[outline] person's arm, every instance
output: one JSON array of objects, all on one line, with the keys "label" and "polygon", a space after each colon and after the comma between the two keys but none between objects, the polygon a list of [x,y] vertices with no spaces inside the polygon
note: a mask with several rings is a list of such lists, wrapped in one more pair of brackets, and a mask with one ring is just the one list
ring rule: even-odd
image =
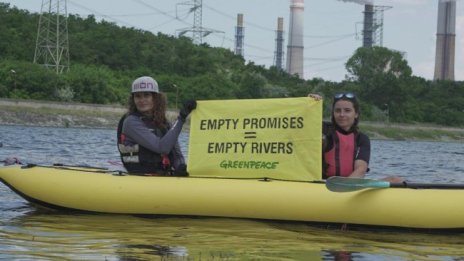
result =
[{"label": "person's arm", "polygon": [[368,166],[367,162],[361,159],[357,159],[359,160],[355,160],[354,166],[354,170],[350,176],[348,177],[357,178],[364,178],[366,173],[367,173]]},{"label": "person's arm", "polygon": [[176,144],[182,128],[184,122],[181,120],[177,120],[163,137],[158,137],[148,128],[146,126],[141,119],[135,116],[131,115],[126,118],[124,122],[122,132],[130,139],[134,142],[154,152],[161,154],[168,154],[173,148]]},{"label": "person's arm", "polygon": [[176,142],[172,152],[172,166],[177,170],[180,165],[185,165],[185,159],[181,150],[181,148],[178,142]]},{"label": "person's arm", "polygon": [[357,152],[355,156],[354,163],[354,169],[352,173],[349,177],[358,178],[364,178],[366,173],[368,172],[368,168],[370,157],[370,152],[371,148],[370,143],[370,139],[364,134],[359,132],[359,136],[357,140]]},{"label": "person's arm", "polygon": [[184,123],[187,117],[197,106],[196,100],[189,100],[185,101],[177,119],[163,137],[158,137],[149,129],[146,126],[140,118],[132,115],[130,115],[124,120],[122,131],[126,136],[134,142],[154,152],[161,154],[169,154],[176,144]]}]

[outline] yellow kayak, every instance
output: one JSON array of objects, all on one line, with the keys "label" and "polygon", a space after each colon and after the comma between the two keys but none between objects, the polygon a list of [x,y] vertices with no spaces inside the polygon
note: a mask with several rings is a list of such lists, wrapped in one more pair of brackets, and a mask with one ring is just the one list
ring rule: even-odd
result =
[{"label": "yellow kayak", "polygon": [[22,167],[18,165],[0,167],[0,180],[14,191],[27,200],[41,206],[54,209],[107,213],[207,216],[316,222],[435,229],[451,229],[464,228],[464,189],[417,189],[399,188],[367,189],[343,193],[329,191],[322,182],[305,182],[251,179],[198,178],[192,177],[155,177],[128,175],[97,169],[73,167],[50,167],[42,166]]}]

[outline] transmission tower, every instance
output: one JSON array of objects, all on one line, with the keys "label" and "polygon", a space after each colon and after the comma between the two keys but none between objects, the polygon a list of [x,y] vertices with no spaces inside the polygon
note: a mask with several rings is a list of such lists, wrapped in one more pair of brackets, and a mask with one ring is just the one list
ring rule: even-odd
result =
[{"label": "transmission tower", "polygon": [[39,20],[34,59],[34,63],[43,65],[59,74],[69,70],[69,46],[67,22],[67,5],[66,0],[42,0],[41,14]]},{"label": "transmission tower", "polygon": [[375,28],[373,38],[375,45],[382,47],[383,45],[383,35],[384,15],[384,11],[392,8],[392,6],[374,6],[374,22]]},{"label": "transmission tower", "polygon": [[203,38],[212,33],[223,33],[225,32],[215,30],[213,29],[204,28],[202,25],[202,0],[193,0],[186,2],[178,4],[181,5],[187,5],[192,6],[189,11],[194,13],[194,20],[193,27],[179,29],[176,31],[179,31],[179,36],[182,36],[187,33],[190,32],[192,33],[192,39],[193,43],[197,44],[201,44],[203,42]]}]

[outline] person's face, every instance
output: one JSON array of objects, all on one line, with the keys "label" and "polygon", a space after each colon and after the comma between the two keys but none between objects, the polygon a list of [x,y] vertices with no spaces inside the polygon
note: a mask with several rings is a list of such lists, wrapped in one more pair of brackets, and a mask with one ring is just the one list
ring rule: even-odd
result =
[{"label": "person's face", "polygon": [[335,123],[342,129],[346,131],[349,131],[351,127],[352,127],[354,123],[356,118],[360,115],[356,112],[352,102],[347,100],[340,100],[335,103],[333,111],[333,115],[335,120]]},{"label": "person's face", "polygon": [[149,112],[153,109],[154,105],[153,96],[151,92],[137,92],[135,93],[134,94],[134,102],[138,111],[141,113],[145,113]]}]

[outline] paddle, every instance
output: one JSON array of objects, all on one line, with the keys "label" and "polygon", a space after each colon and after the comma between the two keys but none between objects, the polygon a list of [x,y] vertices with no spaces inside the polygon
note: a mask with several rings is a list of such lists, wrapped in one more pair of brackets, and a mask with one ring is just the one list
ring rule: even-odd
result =
[{"label": "paddle", "polygon": [[330,191],[337,192],[347,192],[370,188],[401,188],[424,189],[464,189],[464,184],[457,184],[419,183],[411,183],[407,182],[397,183],[392,183],[387,181],[370,179],[358,178],[336,177],[329,177],[326,182],[326,186]]}]

